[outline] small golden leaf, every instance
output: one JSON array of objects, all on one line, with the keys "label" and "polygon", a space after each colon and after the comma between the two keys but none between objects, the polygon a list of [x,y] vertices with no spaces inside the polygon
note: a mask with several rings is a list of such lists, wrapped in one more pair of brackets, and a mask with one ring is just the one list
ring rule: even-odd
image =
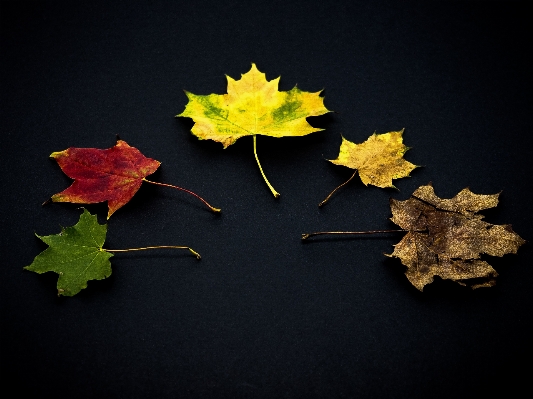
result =
[{"label": "small golden leaf", "polygon": [[364,143],[356,144],[348,140],[343,137],[338,158],[330,161],[335,164],[349,167],[358,171],[362,182],[366,185],[370,184],[381,188],[390,187],[394,187],[391,180],[408,176],[411,171],[418,167],[402,158],[409,148],[404,145],[402,136],[404,129],[382,134],[373,133]]},{"label": "small golden leaf", "polygon": [[343,137],[338,157],[333,160],[328,160],[334,164],[345,166],[356,170],[350,179],[333,190],[319,206],[324,205],[336,191],[353,179],[358,172],[362,182],[366,185],[370,184],[382,188],[390,187],[395,188],[391,180],[409,176],[410,172],[418,166],[403,159],[403,156],[409,148],[404,145],[402,136],[405,129],[402,130],[381,134],[374,133],[364,142],[360,144],[353,143]]}]

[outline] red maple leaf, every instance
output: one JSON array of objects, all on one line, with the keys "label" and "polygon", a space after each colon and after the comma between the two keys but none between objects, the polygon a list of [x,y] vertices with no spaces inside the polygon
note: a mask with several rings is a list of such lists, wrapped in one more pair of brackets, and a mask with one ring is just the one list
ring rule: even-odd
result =
[{"label": "red maple leaf", "polygon": [[150,181],[144,178],[155,172],[160,165],[159,161],[146,157],[137,149],[128,145],[124,140],[118,140],[116,145],[110,149],[80,148],[72,147],[60,152],[54,152],[49,156],[56,160],[64,173],[75,181],[65,190],[52,196],[50,201],[57,202],[65,202],[89,204],[108,201],[108,219],[117,210],[126,204],[139,189],[143,181],[154,184],[172,187],[188,192],[203,201],[212,210],[217,212],[221,211],[211,206],[203,199],[191,191],[175,186]]}]

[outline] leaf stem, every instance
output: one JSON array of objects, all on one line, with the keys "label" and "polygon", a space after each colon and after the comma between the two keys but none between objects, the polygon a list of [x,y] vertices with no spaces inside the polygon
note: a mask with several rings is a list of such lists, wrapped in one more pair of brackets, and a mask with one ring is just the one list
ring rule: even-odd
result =
[{"label": "leaf stem", "polygon": [[302,240],[305,240],[311,237],[319,235],[357,235],[370,234],[387,233],[406,232],[409,230],[404,230],[398,229],[400,230],[378,230],[366,231],[344,232],[335,231],[323,232],[317,232],[305,234],[302,234]]},{"label": "leaf stem", "polygon": [[182,188],[178,186],[162,183],[152,181],[148,180],[144,177],[142,180],[148,183],[156,185],[168,187],[173,188],[184,191],[194,196],[204,203],[206,206],[210,208],[210,210],[216,213],[220,213],[221,209],[213,207],[205,200],[201,197],[195,193],[189,190]]},{"label": "leaf stem", "polygon": [[348,180],[337,187],[318,205],[320,207],[327,203],[333,194],[338,190],[348,183],[356,176],[357,172],[357,170],[355,170],[353,174]]},{"label": "leaf stem", "polygon": [[113,250],[101,248],[105,251],[108,252],[125,252],[136,251],[154,249],[168,248],[175,249],[187,249],[200,260],[201,258],[200,254],[195,251],[191,248],[187,246],[151,246],[147,247],[134,248],[126,249],[117,249]]},{"label": "leaf stem", "polygon": [[280,195],[269,182],[262,168],[257,154],[256,147],[256,135],[253,135],[253,145],[255,158],[259,167],[261,173],[266,183],[270,189],[275,198],[279,198],[281,196]]}]

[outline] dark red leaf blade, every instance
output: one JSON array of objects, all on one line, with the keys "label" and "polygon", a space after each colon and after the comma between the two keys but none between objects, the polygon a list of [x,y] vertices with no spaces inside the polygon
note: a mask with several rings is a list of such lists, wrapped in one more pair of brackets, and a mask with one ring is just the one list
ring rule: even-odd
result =
[{"label": "dark red leaf blade", "polygon": [[145,177],[155,172],[160,165],[159,161],[146,157],[137,149],[128,145],[125,141],[118,140],[116,145],[110,149],[80,148],[72,147],[60,152],[54,152],[49,156],[56,160],[65,174],[75,181],[65,190],[52,196],[51,201],[56,202],[65,202],[89,204],[108,201],[108,219],[117,210],[126,204],[139,189]]}]

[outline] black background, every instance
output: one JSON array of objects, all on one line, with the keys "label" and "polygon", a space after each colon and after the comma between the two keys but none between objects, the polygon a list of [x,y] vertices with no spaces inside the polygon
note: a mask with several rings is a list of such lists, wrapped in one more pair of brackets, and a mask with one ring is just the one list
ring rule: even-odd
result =
[{"label": "black background", "polygon": [[[3,387],[40,397],[255,397],[273,398],[352,397],[462,397],[529,386],[532,330],[532,176],[530,138],[532,125],[530,16],[522,2],[280,2],[90,2],[1,2],[1,123],[2,173],[1,358]],[[45,247],[33,234],[51,235],[79,220],[78,204],[40,204],[71,183],[48,154],[71,147],[113,147],[116,135],[163,164],[151,179],[190,188],[224,211],[218,218],[192,197],[175,190],[146,185],[109,220],[106,248],[115,249],[151,245],[190,245],[204,256],[200,262],[186,252],[167,251],[121,254],[112,258],[113,275],[106,280],[89,282],[88,288],[72,298],[56,298],[55,273],[39,275],[21,270]],[[474,193],[490,194],[502,191],[498,208],[484,212],[489,223],[510,224],[527,242],[516,255],[487,259],[500,274],[496,288],[473,290],[439,279],[419,293],[406,279],[400,260],[384,257],[401,236],[300,241],[301,233],[322,230],[360,230],[392,228],[388,198],[405,199],[419,186],[432,181],[438,196],[449,198],[468,185]],[[264,170],[282,198],[275,200],[262,180],[253,156],[252,138],[244,137],[224,151],[219,143],[198,140],[190,133],[191,119],[174,118],[188,102],[182,88],[198,94],[226,93],[225,74],[237,79],[255,62],[269,80],[281,76],[280,89],[324,90],[326,107],[337,112],[309,120],[324,131],[297,138],[258,138],[258,151]],[[317,205],[329,191],[349,177],[351,170],[324,161],[336,157],[342,136],[360,143],[375,131],[381,133],[405,128],[406,159],[423,167],[395,183],[399,190],[366,187],[356,178],[320,210]],[[106,203],[86,207],[105,222]]]}]

